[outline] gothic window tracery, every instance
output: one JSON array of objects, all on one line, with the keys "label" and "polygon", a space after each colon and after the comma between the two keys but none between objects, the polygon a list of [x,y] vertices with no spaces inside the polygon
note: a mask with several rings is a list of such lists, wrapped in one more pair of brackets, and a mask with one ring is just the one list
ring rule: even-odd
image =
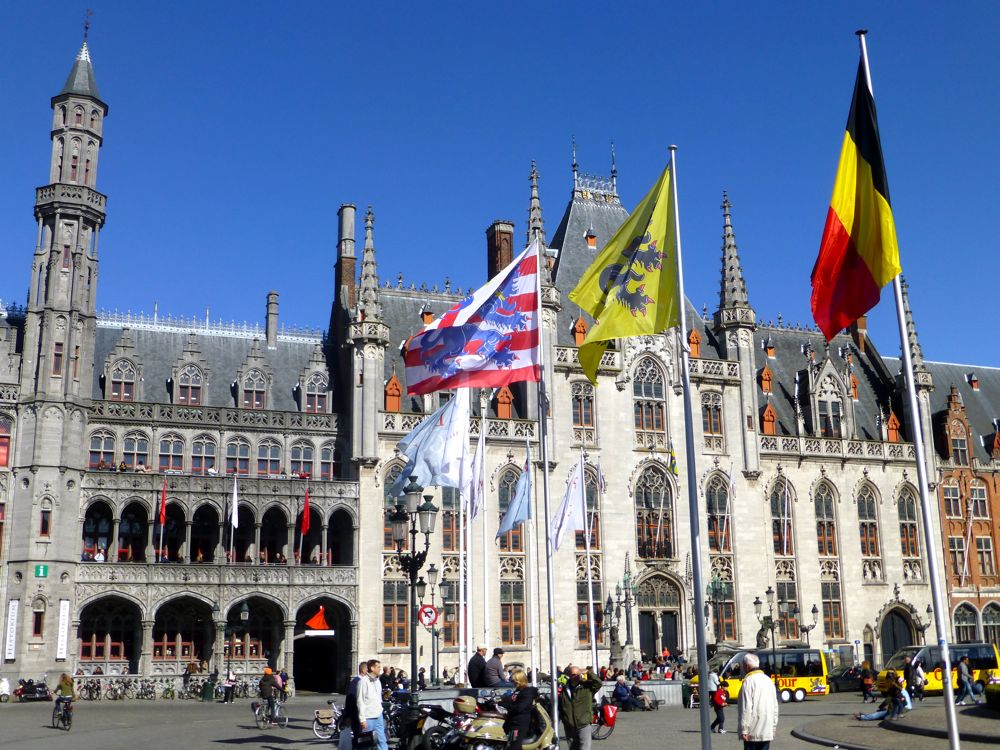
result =
[{"label": "gothic window tracery", "polygon": [[901,492],[898,499],[898,511],[902,552],[903,558],[919,558],[920,550],[919,544],[916,500],[911,488],[904,488]]},{"label": "gothic window tracery", "polygon": [[204,382],[204,374],[198,366],[193,364],[186,364],[178,375],[178,386],[176,402],[181,405],[196,406],[202,405],[203,401],[202,391]]},{"label": "gothic window tracery", "polygon": [[843,398],[839,388],[833,378],[828,375],[821,383],[818,395],[818,411],[819,433],[821,437],[839,438],[843,437],[842,421],[843,417]]},{"label": "gothic window tracery", "polygon": [[281,450],[280,446],[276,441],[270,440],[265,440],[258,445],[257,456],[257,472],[258,476],[276,475],[281,472]]},{"label": "gothic window tracery", "polygon": [[291,459],[290,472],[292,477],[311,477],[313,473],[314,448],[311,443],[302,441],[294,444],[291,448]]},{"label": "gothic window tracery", "polygon": [[115,467],[115,439],[113,434],[105,430],[92,433],[90,440],[90,447],[88,464],[88,468],[93,469],[102,469],[106,468],[110,469]]},{"label": "gothic window tracery", "polygon": [[136,394],[136,388],[137,372],[134,364],[128,360],[119,360],[111,367],[111,385],[110,400],[114,401],[131,402],[135,400]]},{"label": "gothic window tracery", "polygon": [[158,469],[160,472],[169,471],[180,472],[183,467],[183,461],[184,445],[183,440],[178,434],[169,434],[161,437],[159,443]]},{"label": "gothic window tracery", "polygon": [[192,444],[192,463],[191,468],[192,474],[199,475],[211,474],[216,472],[216,462],[217,446],[215,440],[210,437],[202,435],[197,437]]},{"label": "gothic window tracery", "polygon": [[833,557],[837,555],[837,531],[835,511],[835,500],[833,492],[828,483],[824,482],[818,486],[814,495],[814,506],[816,521],[818,553],[822,557]]},{"label": "gothic window tracery", "polygon": [[877,501],[874,490],[867,485],[862,488],[857,499],[859,523],[859,533],[861,545],[862,558],[878,558],[880,554],[879,533],[877,510]]},{"label": "gothic window tracery", "polygon": [[664,376],[662,370],[651,357],[644,357],[637,363],[633,376],[634,426],[638,437],[655,440],[658,435],[662,442],[666,429]]},{"label": "gothic window tracery", "polygon": [[772,523],[772,531],[773,551],[776,556],[789,557],[794,556],[794,533],[792,511],[792,493],[787,481],[782,477],[774,483],[770,496],[770,504]]},{"label": "gothic window tracery", "polygon": [[729,485],[721,475],[715,475],[710,480],[706,488],[706,498],[708,514],[708,538],[710,552],[727,553],[732,551],[730,522],[731,512],[730,508]]},{"label": "gothic window tracery", "polygon": [[145,466],[149,466],[149,438],[145,433],[139,432],[133,432],[126,435],[123,442],[123,460],[127,468],[134,471],[140,465]]},{"label": "gothic window tracery", "polygon": [[227,475],[236,474],[240,476],[249,476],[250,444],[245,438],[236,438],[229,441],[226,446],[226,471]]},{"label": "gothic window tracery", "polygon": [[[599,550],[601,541],[600,532],[600,512],[598,478],[596,472],[588,469],[585,473],[585,489],[587,520],[590,526],[590,544],[592,550]],[[586,550],[586,542],[583,531],[576,531],[576,549],[581,550]]]},{"label": "gothic window tracery", "polygon": [[242,402],[243,408],[250,409],[264,409],[266,405],[266,379],[263,373],[257,369],[252,369],[244,375],[242,385]]},{"label": "gothic window tracery", "polygon": [[658,466],[649,466],[643,471],[638,480],[634,492],[634,498],[636,525],[637,551],[639,557],[645,559],[661,559],[674,557],[674,526],[672,493],[664,470]]},{"label": "gothic window tracery", "polygon": [[309,378],[306,384],[305,391],[305,412],[310,413],[327,413],[327,399],[328,381],[326,376],[321,373],[313,373]]},{"label": "gothic window tracery", "polygon": [[[514,495],[516,485],[520,475],[520,471],[510,468],[504,471],[498,482],[498,504],[499,518],[502,519],[505,514]],[[521,525],[517,525],[509,532],[500,538],[500,550],[506,552],[514,552],[518,553],[524,551]]]}]

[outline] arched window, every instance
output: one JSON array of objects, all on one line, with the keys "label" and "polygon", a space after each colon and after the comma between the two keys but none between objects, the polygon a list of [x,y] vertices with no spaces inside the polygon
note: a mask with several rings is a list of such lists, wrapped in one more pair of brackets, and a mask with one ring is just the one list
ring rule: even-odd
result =
[{"label": "arched window", "polygon": [[877,512],[877,502],[874,490],[866,485],[861,491],[857,499],[859,522],[859,529],[862,557],[867,558],[876,558],[880,557],[879,534]]},{"label": "arched window", "polygon": [[[397,504],[402,504],[402,498],[390,494],[390,489],[402,473],[403,465],[395,464],[388,469],[383,477],[384,497],[384,521],[383,550],[388,551],[395,551],[396,547],[393,540],[390,518]],[[408,548],[408,539],[403,546],[404,551]]]},{"label": "arched window", "polygon": [[335,465],[335,449],[333,443],[326,443],[321,447],[320,454],[320,478],[324,480],[328,480],[336,478]]},{"label": "arched window", "polygon": [[82,125],[84,117],[84,112],[83,108],[78,106],[74,110],[74,125]]},{"label": "arched window", "polygon": [[93,433],[90,440],[90,447],[88,463],[88,468],[101,470],[106,469],[113,469],[115,466],[115,460],[114,456],[115,448],[115,438],[110,432],[104,431]]},{"label": "arched window", "polygon": [[658,466],[650,466],[643,471],[636,484],[634,495],[636,522],[637,549],[638,557],[646,559],[674,558],[673,520],[673,507],[671,491],[667,481],[666,472]]},{"label": "arched window", "polygon": [[636,367],[633,378],[634,422],[637,437],[642,444],[656,443],[657,435],[661,444],[666,430],[664,378],[661,369],[652,358],[646,357],[641,360]]},{"label": "arched window", "polygon": [[46,601],[41,597],[37,597],[32,604],[32,638],[42,638],[44,635],[44,624],[46,609]]},{"label": "arched window", "polygon": [[98,129],[100,116],[98,110],[93,109],[90,114],[90,129]]},{"label": "arched window", "polygon": [[136,432],[125,436],[123,444],[123,455],[122,459],[128,469],[133,470],[140,466],[149,466],[149,439],[145,434]]},{"label": "arched window", "polygon": [[703,431],[705,435],[722,435],[723,431],[722,424],[722,397],[720,393],[714,392],[706,392],[701,395],[703,423]]},{"label": "arched window", "polygon": [[305,412],[310,413],[327,413],[327,399],[328,381],[325,375],[318,373],[313,373],[309,378],[306,384],[305,391]]},{"label": "arched window", "polygon": [[65,106],[61,105],[59,108],[59,124],[63,124],[63,125],[67,123],[67,110]]},{"label": "arched window", "polygon": [[[502,519],[505,514],[514,495],[514,490],[519,478],[519,472],[513,469],[508,469],[501,475],[498,485],[498,502],[499,518]],[[509,532],[500,538],[500,550],[506,552],[524,552],[521,525],[517,525]]]},{"label": "arched window", "polygon": [[976,611],[970,604],[962,604],[957,607],[954,613],[954,628],[956,641],[959,643],[972,643],[978,641],[978,628]]},{"label": "arched window", "polygon": [[308,443],[297,443],[291,447],[291,476],[306,476],[311,477],[313,472],[314,447]]},{"label": "arched window", "polygon": [[824,481],[818,487],[814,496],[814,504],[816,523],[818,552],[821,557],[833,557],[837,555],[837,534],[835,510],[835,500],[832,488]]},{"label": "arched window", "polygon": [[191,470],[193,474],[199,475],[212,474],[216,473],[216,444],[214,440],[207,436],[198,436],[192,444],[192,459]]},{"label": "arched window", "polygon": [[242,438],[237,438],[229,442],[226,447],[226,471],[227,475],[236,473],[241,476],[249,475],[249,465],[250,447],[249,442]]},{"label": "arched window", "polygon": [[818,421],[819,433],[821,437],[842,438],[842,425],[843,403],[840,390],[832,377],[827,376],[823,381],[820,387],[818,397]]},{"label": "arched window", "polygon": [[136,369],[133,363],[127,360],[119,360],[111,367],[111,385],[110,400],[115,401],[131,402],[135,400]]},{"label": "arched window", "polygon": [[792,513],[792,496],[790,487],[784,478],[779,478],[774,484],[770,496],[770,504],[772,523],[772,532],[773,550],[775,555],[786,557],[794,556],[794,533]]},{"label": "arched window", "polygon": [[242,386],[242,402],[243,408],[252,409],[264,409],[266,404],[266,380],[263,374],[260,370],[252,369],[244,376]]},{"label": "arched window", "polygon": [[180,372],[178,376],[178,386],[176,403],[184,405],[197,406],[202,404],[202,392],[204,377],[200,368],[193,364],[187,364]]},{"label": "arched window", "polygon": [[[590,544],[592,550],[600,549],[600,516],[599,493],[599,480],[595,471],[585,471],[585,488],[588,520],[591,529]],[[583,531],[575,532],[577,550],[586,550],[586,542]]]},{"label": "arched window", "polygon": [[160,439],[159,450],[159,471],[181,471],[183,467],[183,439],[178,435],[173,434],[164,436]]},{"label": "arched window", "polygon": [[706,496],[708,516],[708,536],[709,548],[711,552],[724,553],[732,551],[731,543],[729,486],[722,476],[716,475],[710,479],[706,488]]},{"label": "arched window", "polygon": [[0,468],[8,467],[10,463],[11,451],[11,442],[12,420],[0,417]]},{"label": "arched window", "polygon": [[1000,644],[1000,605],[994,603],[990,603],[982,610],[982,616],[984,636],[984,640],[989,643]]},{"label": "arched window", "polygon": [[902,554],[903,558],[914,558],[919,557],[920,552],[918,535],[916,499],[911,489],[906,488],[901,491],[898,501],[898,511]]},{"label": "arched window", "polygon": [[79,140],[75,139],[71,142],[70,172],[69,179],[70,182],[76,182],[77,180],[79,165],[80,152],[82,144]]},{"label": "arched window", "polygon": [[266,440],[258,445],[257,458],[257,473],[259,476],[276,475],[281,472],[281,449],[279,445],[276,441]]},{"label": "arched window", "polygon": [[574,428],[592,428],[594,424],[594,387],[589,383],[579,381],[572,384],[572,415]]},{"label": "arched window", "polygon": [[111,508],[104,501],[94,501],[86,510],[84,519],[82,535],[82,560],[87,561],[93,561],[100,550],[105,556],[110,548],[113,530],[113,518]]}]

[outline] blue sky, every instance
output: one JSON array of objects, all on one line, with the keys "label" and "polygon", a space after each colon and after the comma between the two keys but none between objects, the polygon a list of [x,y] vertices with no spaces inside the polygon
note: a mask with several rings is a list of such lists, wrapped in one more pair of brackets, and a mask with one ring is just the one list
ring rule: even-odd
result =
[{"label": "blue sky", "polygon": [[[280,291],[282,322],[321,327],[329,320],[339,204],[374,205],[380,277],[467,287],[485,281],[485,229],[494,218],[515,219],[518,240],[524,237],[530,160],[538,161],[547,232],[551,238],[571,194],[570,142],[575,135],[582,171],[608,174],[612,139],[616,143],[621,199],[630,210],[645,193],[677,143],[687,296],[713,310],[718,300],[722,189],[729,191],[752,304],[763,319],[809,322],[809,277],[825,219],[858,58],[854,29],[867,26],[874,87],[901,253],[925,355],[930,359],[1000,366],[990,321],[997,277],[994,184],[1000,150],[994,129],[1000,113],[995,83],[1000,4],[983,2],[953,4],[905,3],[384,3],[95,2],[90,44],[99,88],[110,107],[97,186],[109,196],[109,219],[101,241],[100,307],[194,315],[262,321],[267,289]],[[0,212],[4,259],[0,298],[24,300],[34,244],[33,190],[48,177],[50,99],[61,87],[79,47],[83,5],[43,0],[6,4],[0,57],[5,105]],[[890,289],[869,324],[882,354],[898,354]]]}]

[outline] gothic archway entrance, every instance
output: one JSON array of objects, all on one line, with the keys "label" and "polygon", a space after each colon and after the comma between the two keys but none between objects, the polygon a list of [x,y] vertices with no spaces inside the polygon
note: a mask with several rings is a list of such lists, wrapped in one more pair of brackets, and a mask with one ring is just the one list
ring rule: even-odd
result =
[{"label": "gothic archway entrance", "polygon": [[649,657],[654,658],[662,652],[663,648],[669,648],[671,653],[675,655],[679,652],[682,641],[681,610],[681,596],[680,589],[672,580],[662,575],[654,575],[640,583],[638,594],[639,620],[639,644],[641,651]]},{"label": "gothic archway entrance", "polygon": [[296,690],[301,690],[327,693],[345,690],[351,670],[351,655],[352,635],[349,612],[344,605],[329,597],[319,597],[300,606],[296,615],[294,642],[293,673]]},{"label": "gothic archway entrance", "polygon": [[137,674],[142,641],[141,613],[138,606],[132,602],[117,596],[111,595],[93,601],[84,606],[80,614],[80,623],[77,630],[77,657],[80,668],[87,674]]},{"label": "gothic archway entrance", "polygon": [[882,660],[883,665],[899,650],[915,643],[913,623],[909,616],[900,609],[896,608],[889,611],[884,617],[879,631]]}]

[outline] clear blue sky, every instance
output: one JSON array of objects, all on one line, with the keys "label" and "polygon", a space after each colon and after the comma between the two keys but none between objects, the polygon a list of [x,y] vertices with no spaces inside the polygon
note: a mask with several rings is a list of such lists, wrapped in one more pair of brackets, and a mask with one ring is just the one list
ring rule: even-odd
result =
[{"label": "clear blue sky", "polygon": [[[530,161],[538,160],[547,233],[552,236],[570,195],[570,138],[576,136],[581,170],[607,174],[611,139],[617,146],[620,194],[630,210],[663,168],[668,143],[677,143],[688,296],[713,311],[718,299],[722,189],[728,189],[752,303],[763,320],[809,321],[809,278],[825,218],[858,57],[855,28],[866,26],[893,208],[922,344],[928,359],[1000,365],[991,333],[997,278],[995,178],[998,172],[997,3],[869,3],[384,3],[88,2],[95,8],[90,45],[100,91],[110,107],[97,187],[109,196],[109,219],[101,241],[100,307],[175,313],[262,321],[267,289],[279,290],[283,322],[322,327],[329,318],[339,204],[374,205],[380,277],[442,284],[446,275],[463,287],[483,283],[485,270],[484,230],[494,218],[514,218],[519,241],[524,236]],[[47,1],[6,3],[0,52],[4,100],[0,226],[4,243],[0,297],[24,301],[34,243],[33,190],[48,177],[50,97],[60,90],[80,44],[83,4]],[[886,356],[899,353],[889,289],[871,323],[877,345]]]}]

